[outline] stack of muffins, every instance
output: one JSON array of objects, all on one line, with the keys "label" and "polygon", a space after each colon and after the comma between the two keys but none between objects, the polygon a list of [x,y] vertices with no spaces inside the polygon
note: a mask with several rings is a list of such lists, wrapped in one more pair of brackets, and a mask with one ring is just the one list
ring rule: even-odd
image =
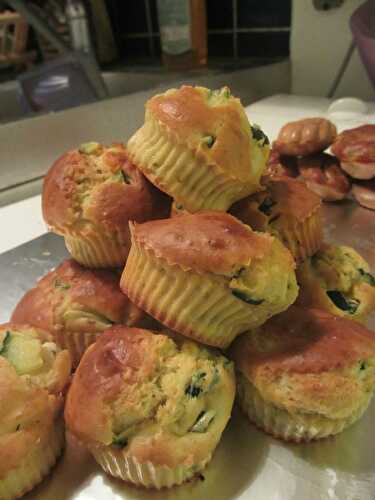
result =
[{"label": "stack of muffins", "polygon": [[[61,411],[72,365],[75,370],[65,403],[65,427],[89,450],[106,473],[148,488],[172,487],[194,477],[207,465],[229,420],[236,392],[239,405],[258,427],[278,438],[300,442],[336,434],[357,420],[368,406],[375,386],[375,336],[362,323],[375,306],[375,281],[366,262],[351,248],[323,244],[320,199],[297,179],[262,179],[269,153],[269,141],[258,126],[250,124],[239,100],[226,87],[216,91],[186,86],[153,97],[146,105],[145,123],[128,142],[127,148],[118,143],[108,147],[92,141],[58,158],[45,179],[43,194],[43,215],[51,230],[63,236],[72,258],[46,275],[20,300],[9,323],[0,328],[0,388],[4,393],[0,424],[3,442],[0,464],[0,498],[18,498],[47,474],[63,448]],[[33,398],[32,408],[25,402]]]}]

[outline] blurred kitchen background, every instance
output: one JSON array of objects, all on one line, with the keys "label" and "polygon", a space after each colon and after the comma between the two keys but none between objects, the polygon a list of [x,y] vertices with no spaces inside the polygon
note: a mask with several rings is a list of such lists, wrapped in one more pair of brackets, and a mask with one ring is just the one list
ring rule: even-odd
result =
[{"label": "blurred kitchen background", "polygon": [[0,0],[0,206],[40,192],[42,179],[51,162],[63,151],[87,140],[107,142],[126,139],[142,122],[145,102],[152,94],[183,83],[199,84],[212,88],[228,85],[245,106],[273,94],[291,94],[334,98],[351,96],[374,101],[375,61],[375,0],[208,0]]},{"label": "blurred kitchen background", "polygon": [[[246,105],[255,98],[280,92],[290,92],[304,95],[339,96],[350,95],[366,99],[374,98],[374,90],[358,52],[352,45],[352,35],[349,23],[352,13],[364,2],[360,0],[68,0],[15,0],[6,2],[0,1],[0,122],[6,122],[37,113],[55,111],[100,99],[118,96],[156,87],[161,84],[191,78],[198,83],[200,79],[222,73],[231,73],[242,70],[242,84],[239,92]],[[259,87],[256,76],[263,75],[265,66],[269,66],[266,81]],[[184,37],[190,37],[190,47],[183,44]]]}]

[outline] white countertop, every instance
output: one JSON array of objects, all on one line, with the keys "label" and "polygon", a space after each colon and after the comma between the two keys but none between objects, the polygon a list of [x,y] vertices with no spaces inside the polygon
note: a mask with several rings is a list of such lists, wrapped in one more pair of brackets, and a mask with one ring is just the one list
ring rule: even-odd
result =
[{"label": "white countertop", "polygon": [[[363,103],[368,109],[363,113],[355,110],[355,106],[361,106],[356,102],[350,111],[350,102],[337,103],[342,108],[330,113],[329,105],[333,102],[324,98],[306,97],[283,95],[276,95],[257,102],[247,108],[250,120],[260,125],[271,140],[275,139],[281,126],[287,122],[305,117],[316,116],[324,116],[332,120],[337,126],[339,131],[345,128],[351,128],[364,123],[375,123],[375,103]],[[46,226],[43,220],[41,210],[41,197],[40,195],[0,208],[0,254],[33,239],[47,232]]]}]

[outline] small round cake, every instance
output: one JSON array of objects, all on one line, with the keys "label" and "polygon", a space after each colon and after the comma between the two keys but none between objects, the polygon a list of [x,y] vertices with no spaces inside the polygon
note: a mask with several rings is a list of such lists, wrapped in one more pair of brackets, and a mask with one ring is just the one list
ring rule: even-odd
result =
[{"label": "small round cake", "polygon": [[108,270],[90,270],[81,266],[73,260],[66,260],[55,269],[42,278],[37,285],[26,293],[16,307],[12,315],[12,321],[19,323],[25,323],[49,331],[60,346],[69,349],[74,367],[78,365],[80,358],[88,346],[94,342],[103,331],[115,323],[120,323],[129,326],[154,326],[155,322],[128,299],[121,291],[119,285],[120,278],[119,274]]},{"label": "small round cake", "polygon": [[44,181],[42,199],[43,217],[52,231],[63,236],[67,247],[73,258],[85,266],[97,268],[118,267],[123,265],[129,252],[130,240],[128,221],[133,220],[140,222],[169,215],[169,203],[165,195],[155,189],[129,160],[126,150],[120,143],[107,147],[95,142],[82,144],[77,150],[70,151],[59,158],[50,169]]},{"label": "small round cake", "polygon": [[282,127],[276,140],[273,144],[273,148],[282,155],[295,156],[304,156],[316,153],[320,153],[330,146],[336,138],[337,132],[335,125],[325,118],[314,117],[287,123]]},{"label": "small round cake", "polygon": [[240,220],[255,230],[268,232],[282,241],[285,246],[289,249],[297,263],[301,262],[315,253],[321,246],[323,237],[321,215],[321,201],[319,197],[307,188],[305,184],[294,179],[279,178],[267,181],[265,190],[250,196],[238,202],[231,207],[230,212]]},{"label": "small round cake", "polygon": [[338,157],[341,163],[341,167],[353,178],[367,180],[375,177],[375,124],[367,124],[356,128],[343,131],[337,137],[331,148],[332,152]]},{"label": "small round cake", "polygon": [[306,306],[320,308],[339,316],[357,320],[362,320],[375,309],[375,279],[370,272],[369,264],[352,248],[345,246],[326,245],[311,258],[297,268],[297,279],[300,285],[300,292],[297,300],[299,304]]},{"label": "small round cake", "polygon": [[13,499],[21,497],[37,485],[49,472],[62,452],[64,444],[64,425],[62,415],[64,400],[63,396],[70,379],[71,364],[68,351],[59,349],[49,333],[29,326],[12,323],[0,325],[0,495],[0,499]]},{"label": "small round cake", "polygon": [[351,183],[345,173],[341,170],[339,162],[337,158],[329,154],[324,153],[298,158],[299,178],[305,182],[308,188],[319,196],[325,201],[338,201],[344,199],[349,195],[351,187]]},{"label": "small round cake", "polygon": [[184,339],[175,340],[163,334],[155,334],[150,331],[118,326],[114,326],[102,335],[97,342],[86,351],[76,372],[67,398],[65,417],[67,427],[91,452],[97,461],[107,473],[128,482],[148,488],[162,488],[180,484],[198,474],[209,462],[224,429],[230,417],[235,393],[234,365],[221,355]]},{"label": "small round cake", "polygon": [[297,158],[292,156],[284,156],[274,149],[271,149],[267,165],[261,180],[262,184],[267,183],[269,179],[288,178],[294,178],[298,177]]},{"label": "small round cake", "polygon": [[240,333],[265,322],[269,317],[282,311],[295,301],[298,291],[294,270],[295,264],[292,256],[277,238],[265,233],[257,233],[227,213],[208,211],[195,214],[182,215],[169,219],[131,225],[132,247],[122,276],[120,285],[131,301],[169,328],[205,344],[225,348]]},{"label": "small round cake", "polygon": [[130,157],[148,178],[155,185],[192,213],[205,209],[225,211],[237,200],[260,189],[259,181],[265,167],[269,151],[269,141],[259,127],[250,125],[243,107],[238,99],[232,96],[227,87],[214,91],[201,87],[183,86],[179,89],[171,89],[164,93],[153,97],[147,102],[144,125],[132,136],[127,145]]},{"label": "small round cake", "polygon": [[360,181],[353,183],[352,188],[352,194],[355,200],[363,207],[371,210],[375,210],[375,178],[367,181]]},{"label": "small round cake", "polygon": [[237,373],[237,388],[239,404],[250,420],[267,433],[284,440],[297,442],[318,439],[337,434],[358,420],[368,407],[375,388],[375,335],[365,327],[355,322],[315,309],[304,309],[293,306],[285,312],[271,319],[260,328],[239,337],[231,347],[231,357],[235,361]]}]

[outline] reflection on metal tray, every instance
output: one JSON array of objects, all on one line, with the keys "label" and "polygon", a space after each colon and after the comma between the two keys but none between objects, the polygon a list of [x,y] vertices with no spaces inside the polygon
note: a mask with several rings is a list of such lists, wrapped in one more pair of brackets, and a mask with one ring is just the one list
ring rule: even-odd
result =
[{"label": "reflection on metal tray", "polygon": [[[179,487],[158,492],[138,489],[111,478],[103,474],[92,458],[70,436],[65,454],[48,478],[30,494],[25,497],[29,500],[114,500],[127,499],[150,500],[226,500],[238,498],[249,500],[375,500],[375,399],[369,409],[359,422],[336,437],[309,444],[286,444],[267,436],[255,428],[236,409],[210,464],[204,472],[204,480],[196,480]],[[24,292],[34,284],[37,279],[67,256],[62,239],[56,236],[48,234],[0,256],[0,270],[1,274],[0,291],[1,304],[0,321],[7,321],[15,305]],[[352,245],[375,267],[375,214],[349,202],[339,205],[332,205],[324,207],[326,239],[333,242]]]}]

